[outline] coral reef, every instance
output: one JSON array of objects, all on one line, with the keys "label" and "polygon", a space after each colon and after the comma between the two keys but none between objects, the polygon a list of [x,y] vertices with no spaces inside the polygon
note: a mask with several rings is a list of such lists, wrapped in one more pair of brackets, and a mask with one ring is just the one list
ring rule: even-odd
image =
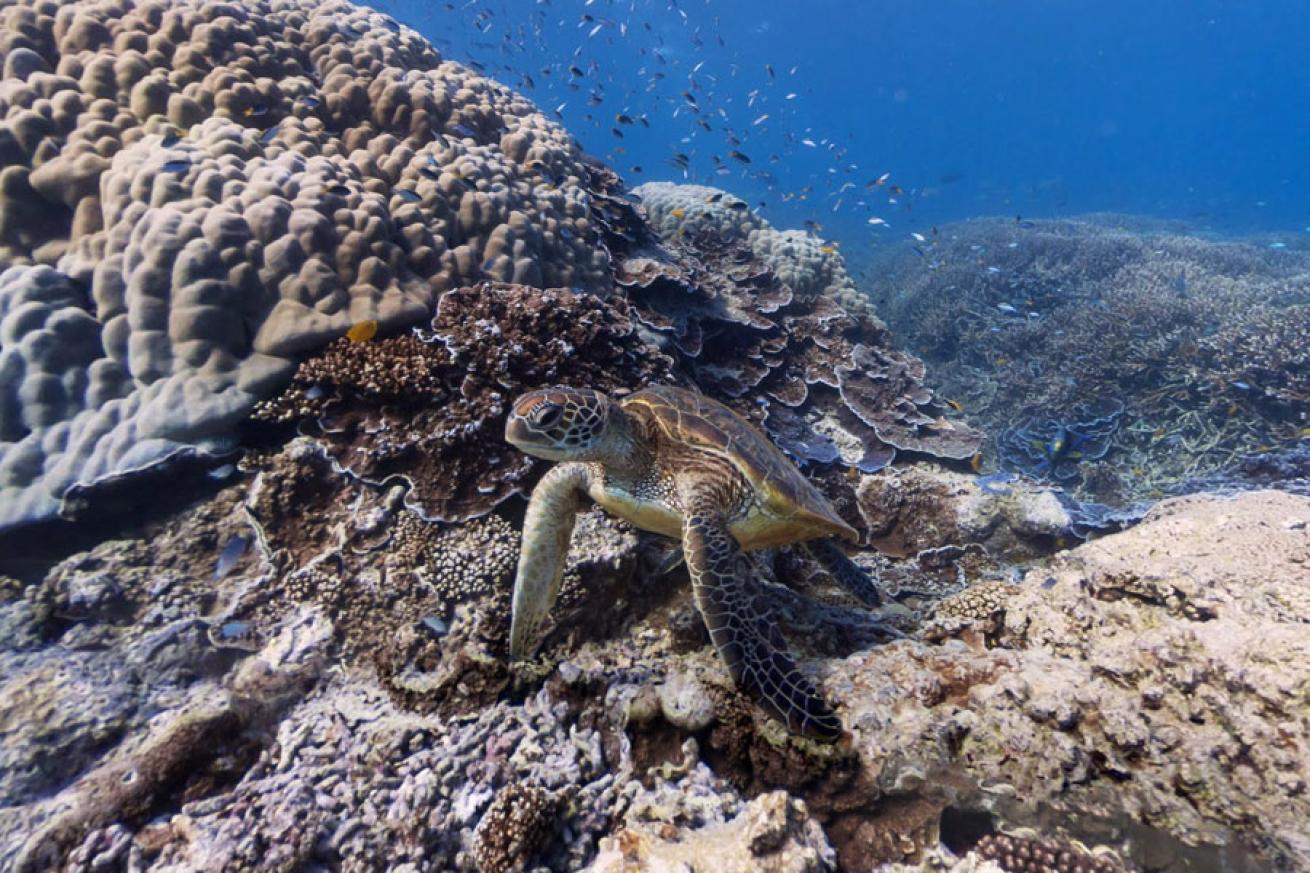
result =
[{"label": "coral reef", "polygon": [[381,483],[393,478],[406,484],[405,504],[428,520],[459,521],[481,515],[530,486],[534,462],[504,443],[503,430],[510,401],[522,391],[545,384],[573,383],[608,391],[669,379],[671,361],[642,342],[622,300],[605,301],[591,295],[498,282],[450,290],[443,295],[430,328],[388,340],[354,343],[342,338],[300,365],[288,390],[260,405],[253,417],[258,421],[307,420],[316,439],[339,468],[364,481]]},{"label": "coral reef", "polygon": [[488,277],[608,292],[610,272],[589,217],[588,172],[569,134],[504,86],[442,58],[416,33],[377,13],[342,2],[169,3],[99,0],[53,7],[40,1],[9,4],[3,11],[4,82],[0,92],[0,264],[0,382],[0,527],[50,517],[67,494],[191,452],[211,454],[230,447],[235,424],[290,376],[299,354],[316,349],[367,318],[390,330],[430,316],[440,292]]},{"label": "coral reef", "polygon": [[1114,451],[1101,462],[1068,465],[1069,483],[1102,500],[1115,502],[1165,494],[1186,478],[1210,475],[1244,455],[1294,443],[1307,425],[1307,306],[1310,302],[1310,259],[1304,253],[1205,240],[1180,233],[1122,228],[1112,217],[1028,222],[979,220],[943,227],[923,258],[903,253],[870,271],[873,299],[898,336],[929,363],[934,390],[962,404],[968,421],[994,434],[1023,425],[1025,419],[1062,419],[1090,397],[1124,405]]},{"label": "coral reef", "polygon": [[709,393],[731,400],[760,398],[758,407],[741,403],[798,462],[840,463],[868,473],[888,465],[899,450],[955,459],[970,457],[978,448],[982,434],[945,418],[924,384],[923,362],[896,349],[886,328],[855,289],[834,250],[807,234],[776,232],[731,195],[713,188],[649,183],[635,190],[659,240],[649,239],[634,221],[622,235],[607,234],[617,278],[644,324],[689,359],[697,381]]}]

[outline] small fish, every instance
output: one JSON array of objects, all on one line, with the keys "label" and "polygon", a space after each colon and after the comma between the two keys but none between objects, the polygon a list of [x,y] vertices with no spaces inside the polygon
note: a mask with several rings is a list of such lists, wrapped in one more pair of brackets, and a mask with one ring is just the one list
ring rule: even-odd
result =
[{"label": "small fish", "polygon": [[1249,383],[1240,380],[1236,380],[1229,383],[1234,387],[1244,391],[1249,391],[1252,387]]},{"label": "small fish", "polygon": [[420,625],[428,632],[437,637],[445,636],[449,631],[449,625],[441,618],[434,616],[426,616],[420,621]]},{"label": "small fish", "polygon": [[732,150],[728,152],[728,156],[743,164],[751,164],[751,159],[746,155],[740,151]]},{"label": "small fish", "polygon": [[457,134],[463,137],[476,138],[476,131],[466,124],[461,122],[453,125],[451,129]]},{"label": "small fish", "polygon": [[871,183],[871,187],[880,187],[886,184],[890,177],[890,172],[885,172],[877,178]]},{"label": "small fish", "polygon": [[926,237],[919,233],[915,232],[911,232],[911,236],[917,241],[921,243],[927,242]]},{"label": "small fish", "polygon": [[628,125],[632,125],[634,122],[632,118],[628,115],[620,113],[615,116],[616,123]]},{"label": "small fish", "polygon": [[811,139],[805,138],[800,141],[804,145],[811,148],[817,148],[817,143]]},{"label": "small fish", "polygon": [[951,399],[945,399],[944,402],[953,410],[958,413],[963,411],[963,407],[962,404],[955,400]]},{"label": "small fish", "polygon": [[344,185],[337,184],[329,187],[326,190],[330,193],[342,196],[346,196],[350,194],[350,189]]},{"label": "small fish", "polygon": [[261,104],[254,105],[256,106],[246,107],[243,111],[243,115],[246,117],[260,117],[268,113],[269,109],[267,105]]},{"label": "small fish", "polygon": [[1279,241],[1281,242],[1273,242],[1268,245],[1268,249],[1279,250],[1287,248],[1286,243]]},{"label": "small fish", "polygon": [[191,161],[184,159],[177,159],[166,162],[162,168],[165,172],[186,172],[191,166]]},{"label": "small fish", "polygon": [[261,144],[269,144],[276,136],[279,129],[279,125],[274,125],[263,132],[260,138]]},{"label": "small fish", "polygon": [[1002,272],[1000,268],[995,266],[988,266],[986,269],[988,273],[995,275]]},{"label": "small fish", "polygon": [[879,217],[869,217],[867,224],[874,226],[889,226],[887,222],[883,219]]},{"label": "small fish", "polygon": [[215,565],[214,578],[220,580],[226,577],[234,568],[244,554],[250,541],[249,537],[239,534],[230,538],[226,544]]},{"label": "small fish", "polygon": [[752,126],[757,126],[768,120],[770,114],[766,113],[761,115],[752,121]]},{"label": "small fish", "polygon": [[784,99],[787,100],[792,100],[797,98],[799,96],[795,92],[791,92],[786,95]]},{"label": "small fish", "polygon": [[422,201],[422,197],[415,191],[411,189],[401,188],[396,190],[396,194],[406,201],[412,203],[419,203]]},{"label": "small fish", "polygon": [[251,626],[248,622],[236,621],[223,623],[214,635],[218,640],[234,640],[243,638],[249,634]]},{"label": "small fish", "polygon": [[1007,365],[1010,361],[1004,356],[997,356],[994,361],[995,366],[999,366],[998,367]]},{"label": "small fish", "polygon": [[684,209],[680,208],[675,208],[670,211],[670,214],[675,218],[680,219],[684,218],[686,214]]},{"label": "small fish", "polygon": [[321,105],[321,101],[319,98],[312,96],[305,96],[302,101],[304,105],[312,109]]},{"label": "small fish", "polygon": [[225,464],[208,471],[206,475],[211,479],[218,481],[222,481],[230,477],[237,471],[237,467],[233,464]]},{"label": "small fish", "polygon": [[982,465],[982,453],[977,451],[970,459],[970,466],[974,473],[980,472]]},{"label": "small fish", "polygon": [[374,338],[378,332],[379,326],[379,322],[375,319],[368,319],[357,323],[351,326],[345,334],[346,338],[352,343],[364,343]]},{"label": "small fish", "polygon": [[1003,301],[1002,303],[997,304],[997,309],[1003,312],[1013,314],[1017,314],[1018,310],[1012,305]]},{"label": "small fish", "polygon": [[824,245],[819,247],[820,252],[826,254],[833,254],[837,253],[838,249],[833,245]]}]

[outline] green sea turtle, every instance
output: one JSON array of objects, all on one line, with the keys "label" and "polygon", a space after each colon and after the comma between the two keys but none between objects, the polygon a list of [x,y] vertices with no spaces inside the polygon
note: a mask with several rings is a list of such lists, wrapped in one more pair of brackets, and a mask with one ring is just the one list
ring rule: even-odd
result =
[{"label": "green sea turtle", "polygon": [[755,568],[744,551],[810,541],[812,554],[845,586],[869,605],[881,603],[876,586],[830,539],[835,536],[854,541],[858,536],[828,501],[759,430],[722,404],[691,391],[661,385],[641,390],[619,401],[593,390],[557,387],[533,391],[517,399],[508,418],[505,439],[530,455],[563,462],[547,472],[533,491],[527,511],[512,605],[511,658],[530,656],[557,595],[574,522],[583,495],[640,528],[679,539],[693,584],[694,597],[714,644],[736,682],[791,729],[826,739],[840,736],[842,726],[831,708],[797,669],[754,584]]}]

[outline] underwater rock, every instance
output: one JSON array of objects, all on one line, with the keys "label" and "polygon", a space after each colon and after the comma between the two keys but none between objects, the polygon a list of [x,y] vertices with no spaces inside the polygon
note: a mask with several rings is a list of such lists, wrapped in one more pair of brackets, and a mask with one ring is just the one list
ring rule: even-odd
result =
[{"label": "underwater rock", "polygon": [[885,554],[900,557],[913,556],[925,551],[976,544],[984,546],[989,554],[998,560],[1017,561],[1049,553],[1051,541],[1077,535],[1075,510],[1079,504],[1061,496],[1057,490],[1015,477],[980,477],[930,464],[920,464],[910,467],[895,467],[861,478],[857,491],[859,510],[868,527],[872,544]]},{"label": "underwater rock", "polygon": [[957,773],[922,792],[941,804],[1016,819],[1043,807],[1075,836],[1080,822],[1132,820],[1183,844],[1217,847],[1235,841],[1278,864],[1301,866],[1310,861],[1300,827],[1309,814],[1304,773],[1310,773],[1310,733],[1306,731],[1305,690],[1310,687],[1310,642],[1302,631],[1310,614],[1310,500],[1276,492],[1253,492],[1230,499],[1196,496],[1165,501],[1135,527],[1077,547],[985,601],[993,630],[986,648],[898,642],[836,662],[823,684],[851,729],[859,757],[882,784],[892,784],[911,771]]},{"label": "underwater rock", "polygon": [[57,16],[43,3],[21,2],[5,13],[23,26],[2,35],[17,40],[0,89],[0,142],[7,143],[0,213],[0,374],[0,529],[50,518],[69,495],[184,455],[207,457],[231,447],[238,422],[290,377],[297,359],[369,319],[391,331],[431,316],[440,292],[489,277],[608,293],[611,274],[605,255],[591,244],[587,168],[572,137],[525,99],[492,80],[443,58],[417,33],[372,10],[342,2],[116,3],[62,3]]},{"label": "underwater rock", "polygon": [[696,828],[677,827],[667,824],[658,829],[631,826],[601,840],[599,855],[587,869],[591,873],[688,873],[704,869],[734,873],[817,873],[832,869],[836,857],[820,826],[809,815],[804,803],[779,790],[763,794],[746,804],[742,811],[730,821]]}]

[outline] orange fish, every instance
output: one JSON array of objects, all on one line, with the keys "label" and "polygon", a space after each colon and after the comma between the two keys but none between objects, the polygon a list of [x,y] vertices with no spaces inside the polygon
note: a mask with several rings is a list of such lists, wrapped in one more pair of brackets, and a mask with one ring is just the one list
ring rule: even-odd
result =
[{"label": "orange fish", "polygon": [[375,337],[379,328],[379,322],[375,319],[369,319],[355,324],[350,327],[345,335],[348,340],[353,343],[363,343],[368,341]]},{"label": "orange fish", "polygon": [[970,460],[970,468],[976,473],[980,472],[982,465],[982,456],[981,451],[973,455]]},{"label": "orange fish", "polygon": [[674,218],[680,219],[684,217],[686,213],[682,208],[673,208],[670,213]]}]

